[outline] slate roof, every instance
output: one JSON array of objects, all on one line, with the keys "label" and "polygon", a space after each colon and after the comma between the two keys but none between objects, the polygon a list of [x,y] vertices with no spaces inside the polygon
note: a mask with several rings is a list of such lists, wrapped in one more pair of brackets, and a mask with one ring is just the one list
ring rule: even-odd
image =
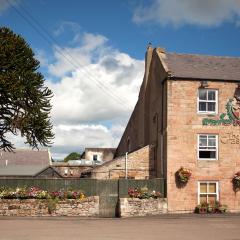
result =
[{"label": "slate roof", "polygon": [[8,152],[0,151],[0,166],[10,166],[21,165],[25,167],[26,166],[37,166],[42,167],[42,168],[47,166],[50,165],[51,160],[47,149],[39,150],[18,149],[13,152]]},{"label": "slate roof", "polygon": [[166,53],[166,58],[162,59],[167,66],[171,77],[204,79],[207,80],[221,80],[240,81],[240,58],[234,57],[223,57],[203,55],[183,54],[170,53]]},{"label": "slate roof", "polygon": [[23,176],[27,176],[31,177],[36,175],[38,173],[44,170],[47,167],[44,167],[40,165],[25,165],[27,166],[19,165],[9,165],[7,166],[0,166],[0,176],[16,176],[20,177]]}]

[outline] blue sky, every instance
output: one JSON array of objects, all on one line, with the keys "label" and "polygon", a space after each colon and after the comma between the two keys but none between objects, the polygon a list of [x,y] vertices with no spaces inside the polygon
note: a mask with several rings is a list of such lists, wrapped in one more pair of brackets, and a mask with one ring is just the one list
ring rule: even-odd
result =
[{"label": "blue sky", "polygon": [[[240,0],[181,0],[147,0],[143,1],[131,0],[114,1],[106,0],[99,1],[95,0],[82,1],[72,0],[65,1],[29,0],[0,0],[0,20],[1,26],[7,26],[17,33],[22,35],[33,49],[41,63],[41,69],[46,79],[46,84],[54,91],[52,118],[56,137],[52,150],[54,158],[61,158],[71,151],[80,151],[85,147],[116,147],[137,99],[138,92],[144,73],[144,55],[148,42],[164,48],[170,52],[233,56],[240,56]],[[21,140],[15,138],[16,146],[22,146]]]}]

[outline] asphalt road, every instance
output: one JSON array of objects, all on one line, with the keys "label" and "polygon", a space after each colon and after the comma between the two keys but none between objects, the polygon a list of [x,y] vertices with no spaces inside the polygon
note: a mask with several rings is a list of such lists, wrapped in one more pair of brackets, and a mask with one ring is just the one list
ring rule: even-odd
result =
[{"label": "asphalt road", "polygon": [[119,219],[106,219],[62,218],[22,218],[0,217],[0,240],[55,240],[75,240],[79,239],[90,240],[152,240],[158,239],[159,240],[165,239],[174,240],[196,240],[200,239],[209,240],[240,240],[240,215],[219,216],[197,215],[187,215],[183,216],[175,215],[166,215],[158,217],[137,218]]}]

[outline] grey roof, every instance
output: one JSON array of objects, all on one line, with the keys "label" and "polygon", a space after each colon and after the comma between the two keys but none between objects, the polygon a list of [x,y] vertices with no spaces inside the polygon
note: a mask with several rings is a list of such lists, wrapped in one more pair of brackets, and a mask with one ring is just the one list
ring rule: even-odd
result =
[{"label": "grey roof", "polygon": [[6,166],[0,166],[0,176],[34,176],[38,173],[45,169],[47,167],[43,167],[38,165],[29,165],[25,166],[19,165],[10,165]]},{"label": "grey roof", "polygon": [[18,149],[13,152],[8,152],[0,151],[0,166],[6,166],[4,165],[13,166],[15,165],[30,166],[28,165],[45,167],[48,166],[50,163],[50,158],[48,150],[44,149],[42,150],[38,150]]},{"label": "grey roof", "polygon": [[225,80],[240,81],[240,58],[234,57],[226,57],[202,55],[182,54],[170,53],[166,53],[166,58],[163,59],[167,66],[171,77],[188,78],[220,80]]},{"label": "grey roof", "polygon": [[86,148],[85,149],[85,150],[89,150],[104,151],[108,151],[112,152],[116,151],[116,148],[107,148],[93,147],[88,147]]}]

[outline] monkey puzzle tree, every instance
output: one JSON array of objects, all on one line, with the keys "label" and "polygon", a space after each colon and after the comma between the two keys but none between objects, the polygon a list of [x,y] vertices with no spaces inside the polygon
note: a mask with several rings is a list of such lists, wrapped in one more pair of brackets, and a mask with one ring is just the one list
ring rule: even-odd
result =
[{"label": "monkey puzzle tree", "polygon": [[34,148],[39,146],[39,144],[43,146],[49,146],[53,137],[52,126],[50,119],[50,112],[51,108],[50,101],[52,94],[51,90],[44,86],[44,76],[38,71],[39,65],[39,61],[34,58],[34,54],[32,50],[22,37],[14,33],[9,28],[2,27],[0,30],[0,149],[12,151],[14,147],[13,143],[9,140],[8,134],[11,133],[15,135],[21,134],[22,137],[25,137],[27,143]]},{"label": "monkey puzzle tree", "polygon": [[76,152],[73,152],[71,153],[64,158],[64,162],[68,162],[70,160],[77,160],[81,158],[81,155],[80,154]]}]

